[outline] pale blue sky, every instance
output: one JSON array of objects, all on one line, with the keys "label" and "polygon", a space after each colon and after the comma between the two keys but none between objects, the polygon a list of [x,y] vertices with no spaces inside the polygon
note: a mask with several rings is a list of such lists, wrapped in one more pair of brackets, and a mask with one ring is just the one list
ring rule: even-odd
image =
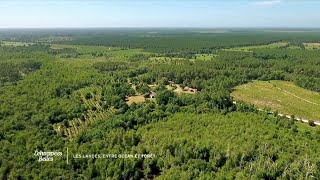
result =
[{"label": "pale blue sky", "polygon": [[81,27],[320,27],[320,2],[315,0],[211,0],[109,0],[17,0],[0,0],[0,28],[36,28]]}]

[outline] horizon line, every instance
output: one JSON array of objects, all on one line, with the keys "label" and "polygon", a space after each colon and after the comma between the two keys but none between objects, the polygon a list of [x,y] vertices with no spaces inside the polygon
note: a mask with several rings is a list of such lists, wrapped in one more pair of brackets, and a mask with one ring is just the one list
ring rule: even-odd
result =
[{"label": "horizon line", "polygon": [[173,27],[175,26],[169,27],[171,26],[166,27],[162,26],[156,27],[158,26],[152,26],[148,27],[148,26],[143,27],[137,26],[138,27],[128,26],[110,27],[106,27],[100,26],[102,27],[0,27],[0,29],[320,29],[320,25],[319,27],[298,27],[300,26],[292,27],[283,27],[277,26],[271,27],[273,26],[267,27],[269,26],[263,27],[259,27],[261,26],[255,27],[210,27],[191,27],[179,26]]}]

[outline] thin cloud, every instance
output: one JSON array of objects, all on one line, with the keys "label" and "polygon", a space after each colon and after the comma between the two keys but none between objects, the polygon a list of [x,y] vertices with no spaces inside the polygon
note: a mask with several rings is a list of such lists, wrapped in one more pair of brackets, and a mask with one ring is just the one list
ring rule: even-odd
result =
[{"label": "thin cloud", "polygon": [[254,2],[255,5],[264,6],[272,6],[278,4],[279,4],[283,1],[281,0],[264,0],[266,1],[262,1]]}]

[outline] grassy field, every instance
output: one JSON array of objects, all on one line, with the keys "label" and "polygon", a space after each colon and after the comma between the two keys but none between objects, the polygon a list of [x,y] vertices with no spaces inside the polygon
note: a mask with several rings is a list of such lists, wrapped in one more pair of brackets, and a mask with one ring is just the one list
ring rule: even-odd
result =
[{"label": "grassy field", "polygon": [[116,47],[100,46],[96,46],[76,45],[70,45],[56,44],[52,44],[51,43],[50,48],[55,50],[70,49],[74,49],[76,52],[82,54],[78,58],[84,59],[88,59],[92,58],[92,53],[101,53],[101,57],[105,57],[103,59],[124,61],[128,60],[131,56],[133,56],[137,54],[145,54],[147,55],[151,53],[145,51],[142,49],[123,49]]},{"label": "grassy field", "polygon": [[217,56],[216,54],[197,54],[196,57],[197,60],[201,60],[206,61],[214,60]]},{"label": "grassy field", "polygon": [[95,52],[102,53],[112,51],[120,50],[120,48],[111,47],[101,46],[93,46],[75,45],[71,45],[55,44],[51,44],[50,47],[52,49],[67,49],[65,48],[77,49],[75,50],[79,53],[86,53]]},{"label": "grassy field", "polygon": [[77,49],[77,47],[73,45],[69,45],[55,44],[51,44],[50,47],[52,49],[58,50],[59,49],[63,49],[70,48]]},{"label": "grassy field", "polygon": [[149,60],[153,62],[161,63],[165,63],[170,62],[173,60],[187,60],[184,58],[179,58],[165,57],[150,57]]},{"label": "grassy field", "polygon": [[134,55],[139,54],[145,54],[147,55],[152,53],[148,52],[147,52],[142,49],[115,49],[112,51],[110,51],[110,55],[114,57],[123,57],[127,58]]},{"label": "grassy field", "polygon": [[136,104],[145,102],[145,99],[143,95],[138,95],[136,96],[132,96],[128,97],[127,102],[128,105],[131,105],[133,103],[138,103]]},{"label": "grassy field", "polygon": [[187,94],[196,94],[196,93],[195,91],[191,91],[190,87],[188,90],[184,90],[179,86],[181,85],[175,84],[172,85],[176,87],[175,88],[171,87],[168,85],[165,87],[169,90],[172,90],[179,95],[184,94],[182,93]]},{"label": "grassy field", "polygon": [[260,108],[271,108],[272,111],[277,111],[282,114],[287,115],[294,115],[297,117],[309,120],[320,121],[320,95],[319,93],[306,90],[297,86],[292,83],[283,81],[272,81],[268,82],[264,81],[254,81],[254,82],[243,85],[236,87],[232,95],[236,101],[242,101],[247,103],[251,103]]},{"label": "grassy field", "polygon": [[27,46],[32,45],[35,43],[30,43],[18,42],[4,41],[3,40],[0,44],[2,46],[16,46],[14,47],[19,46]]},{"label": "grassy field", "polygon": [[224,50],[238,51],[242,51],[249,52],[253,49],[268,48],[280,48],[288,46],[288,43],[286,42],[277,42],[279,43],[274,43],[266,45],[250,46],[238,47],[227,49]]},{"label": "grassy field", "polygon": [[304,43],[305,48],[308,49],[315,50],[320,49],[320,43]]}]

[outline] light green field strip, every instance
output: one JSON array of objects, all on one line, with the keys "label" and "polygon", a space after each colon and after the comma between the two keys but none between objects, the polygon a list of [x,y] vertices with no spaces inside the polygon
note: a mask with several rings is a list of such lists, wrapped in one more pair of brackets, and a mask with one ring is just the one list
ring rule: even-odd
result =
[{"label": "light green field strip", "polygon": [[289,44],[286,42],[277,42],[279,43],[274,43],[266,45],[249,46],[239,47],[237,47],[228,49],[224,49],[224,50],[235,51],[244,51],[249,52],[253,49],[269,48],[280,48],[285,47]]},{"label": "light green field strip", "polygon": [[316,121],[320,121],[320,93],[315,92],[304,89],[297,86],[292,83],[283,81],[272,81],[268,82],[262,81],[254,81],[254,82],[243,85],[236,87],[232,95],[236,101],[241,101],[253,104],[260,108],[271,108],[272,111],[277,111],[282,114],[289,115],[294,115],[297,117],[304,119]]},{"label": "light green field strip", "polygon": [[16,46],[14,47],[21,46],[27,46],[35,44],[36,43],[30,43],[18,42],[6,41],[2,41],[2,45],[1,43],[0,45],[7,46]]},{"label": "light green field strip", "polygon": [[303,43],[306,49],[317,50],[319,50],[320,48],[320,43]]}]

